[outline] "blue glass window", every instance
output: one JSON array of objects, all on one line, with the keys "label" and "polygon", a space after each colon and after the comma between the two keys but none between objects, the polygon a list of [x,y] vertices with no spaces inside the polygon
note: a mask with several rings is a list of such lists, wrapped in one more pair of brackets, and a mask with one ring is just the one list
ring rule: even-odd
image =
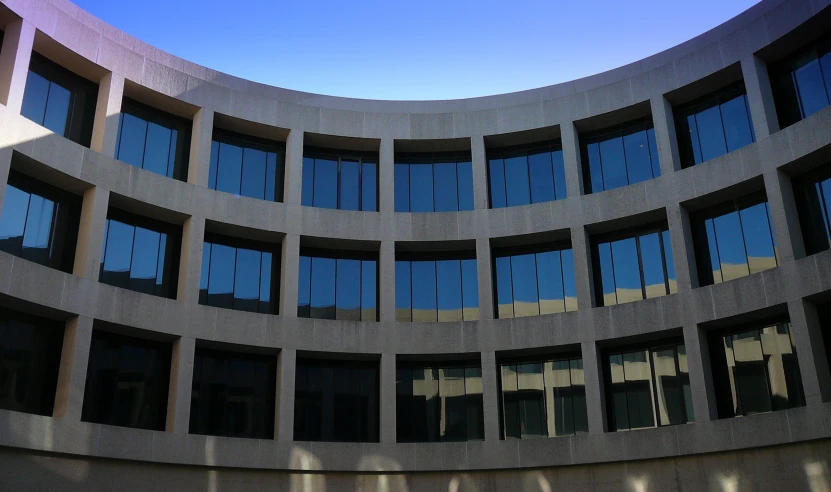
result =
[{"label": "blue glass window", "polygon": [[279,282],[280,248],[275,244],[244,240],[211,234],[206,234],[203,251],[200,285],[199,304],[237,310],[270,314],[276,314],[279,300]]},{"label": "blue glass window", "polygon": [[396,263],[396,320],[404,322],[437,322],[472,320],[479,320],[478,280],[476,260],[473,256],[457,253],[423,254],[413,255],[404,253],[397,256]]},{"label": "blue glass window", "polygon": [[793,184],[805,246],[807,254],[814,254],[831,248],[831,212],[829,212],[831,205],[831,165],[825,165],[821,169],[809,173],[794,180]]},{"label": "blue glass window", "polygon": [[440,212],[473,210],[473,195],[472,166],[469,154],[447,153],[438,153],[434,154],[406,154],[396,155],[395,172],[395,212]]},{"label": "blue glass window", "polygon": [[378,153],[354,152],[325,149],[307,148],[304,157],[302,177],[302,190],[301,197],[302,205],[334,209],[361,211],[378,211],[378,184]]},{"label": "blue glass window", "polygon": [[67,272],[72,272],[80,215],[81,202],[79,197],[32,179],[13,170],[10,172],[0,215],[0,250],[24,259]]},{"label": "blue glass window", "polygon": [[215,130],[212,143],[209,182],[209,188],[238,195],[270,201],[282,202],[283,194],[284,165],[285,153],[284,144],[224,131]]},{"label": "blue glass window", "polygon": [[586,193],[594,193],[633,184],[660,176],[660,169],[653,125],[650,119],[643,120],[587,133],[580,136]]},{"label": "blue glass window", "polygon": [[535,246],[496,251],[494,255],[495,271],[495,293],[498,318],[508,318],[557,313],[576,310],[577,306],[573,253],[570,248],[559,249],[555,247]]},{"label": "blue glass window", "polygon": [[566,198],[566,188],[564,166],[561,144],[557,141],[542,145],[523,146],[507,149],[499,149],[489,153],[489,167],[490,201],[491,208],[497,208],[550,201]]},{"label": "blue glass window", "polygon": [[[183,181],[187,180],[187,173],[191,128],[191,122],[140,103],[126,97],[123,102],[115,157],[126,163],[152,172]],[[229,168],[223,178],[227,175],[229,180],[234,180],[229,175],[233,174]],[[223,169],[224,162],[218,166]]]},{"label": "blue glass window", "polygon": [[783,128],[803,119],[828,106],[831,101],[831,34],[811,43],[780,61],[772,65],[769,69],[780,125]]},{"label": "blue glass window", "polygon": [[363,252],[338,252],[309,248],[303,248],[300,255],[299,272],[298,317],[362,321],[378,321],[377,307],[378,298],[377,289],[377,253]]}]

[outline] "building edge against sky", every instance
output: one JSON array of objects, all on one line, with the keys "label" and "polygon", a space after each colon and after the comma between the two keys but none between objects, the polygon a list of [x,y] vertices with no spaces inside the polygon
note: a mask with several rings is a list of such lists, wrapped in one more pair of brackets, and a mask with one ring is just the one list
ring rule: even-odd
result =
[{"label": "building edge against sky", "polygon": [[824,0],[766,0],[703,35],[642,61],[584,79],[518,93],[451,101],[371,101],[316,95],[265,86],[199,67],[136,40],[62,0],[3,0],[0,9],[0,364],[0,485],[11,490],[193,489],[198,490],[552,490],[560,486],[606,490],[827,490],[831,485],[831,212],[831,3]]}]

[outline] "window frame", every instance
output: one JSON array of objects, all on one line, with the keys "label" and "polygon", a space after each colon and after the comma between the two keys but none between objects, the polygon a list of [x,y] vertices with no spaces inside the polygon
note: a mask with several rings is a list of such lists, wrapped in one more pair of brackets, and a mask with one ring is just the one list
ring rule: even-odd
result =
[{"label": "window frame", "polygon": [[[394,211],[400,213],[443,213],[436,210],[436,190],[435,165],[455,163],[456,169],[456,193],[457,209],[445,212],[460,212],[471,211],[475,209],[475,196],[473,200],[472,209],[461,209],[460,197],[459,163],[470,163],[472,168],[472,155],[470,151],[449,151],[447,152],[399,152],[395,153],[393,172],[395,173],[398,166],[407,165],[408,182],[407,201],[408,209],[403,211],[395,209]],[[412,189],[411,170],[413,165],[431,166],[432,210],[423,212],[412,212]],[[470,182],[471,192],[474,184]]]},{"label": "window frame", "polygon": [[[625,146],[622,138],[643,131],[647,138],[647,149],[650,155],[650,169],[653,175],[651,179],[655,179],[661,176],[660,155],[652,156],[652,146],[649,141],[649,130],[654,131],[654,123],[651,114],[624,122],[599,129],[585,132],[578,132],[579,140],[579,147],[582,165],[583,181],[583,194],[600,193],[640,183],[648,180],[632,183],[629,178],[629,164],[625,156]],[[627,180],[627,185],[607,189],[604,183],[602,190],[593,191],[588,147],[592,144],[597,144],[620,137],[624,152],[624,167]],[[657,135],[654,147],[657,149]],[[654,174],[657,169],[658,175]]]},{"label": "window frame", "polygon": [[[827,180],[831,180],[831,161],[819,167],[792,179],[801,232],[805,241],[806,253],[812,255],[826,250],[831,249],[831,200],[826,200],[822,194],[816,193],[816,186]],[[815,210],[815,205],[819,205],[819,210]],[[817,200],[813,204],[812,200]]]},{"label": "window frame", "polygon": [[[338,260],[375,261],[375,310],[376,318],[373,320],[359,320],[362,322],[380,322],[380,270],[379,265],[380,261],[379,252],[375,251],[359,250],[337,250],[305,246],[301,246],[299,257],[320,258]],[[300,312],[301,307],[299,303],[300,297],[298,293],[297,315],[299,318],[314,319],[330,319],[301,315]],[[335,284],[335,304],[332,306],[337,309],[337,266],[336,266],[334,282]],[[312,273],[310,270],[309,286],[310,292],[309,298],[311,301],[311,294],[312,288],[311,277]],[[361,271],[361,285],[358,287],[363,294],[363,271]],[[360,311],[363,312],[363,304],[361,301]]]},{"label": "window frame", "polygon": [[[231,145],[243,149],[243,160],[244,158],[244,149],[248,148],[276,155],[274,202],[282,203],[284,199],[285,185],[286,143],[253,136],[221,128],[214,127],[212,134],[212,143]],[[215,160],[212,150],[210,167],[213,171]],[[216,165],[216,173],[219,174],[219,159],[217,154]],[[242,183],[243,166],[240,165],[240,183]],[[216,182],[212,188],[209,181],[208,188],[217,191]],[[258,199],[254,197],[249,198]]]},{"label": "window frame", "polygon": [[[379,212],[379,184],[380,164],[379,153],[374,151],[360,151],[342,150],[320,147],[309,146],[304,148],[303,158],[305,163],[305,159],[319,160],[333,160],[337,162],[336,186],[337,194],[335,199],[337,207],[332,210],[342,210],[351,211],[346,209],[341,209],[341,174],[343,161],[358,162],[358,212]],[[363,191],[365,164],[374,164],[376,189],[374,191],[376,210],[363,210],[364,189]],[[303,205],[318,208],[329,208],[314,206],[314,178],[317,166],[315,161],[315,168],[311,174],[312,178],[311,188],[312,192],[311,205]],[[301,188],[305,187],[301,183]]]},{"label": "window frame", "polygon": [[[472,250],[460,250],[458,251],[406,251],[396,252],[394,259],[396,263],[400,261],[410,263],[409,288],[410,295],[409,310],[410,312],[409,321],[395,321],[407,323],[416,323],[420,321],[413,321],[413,294],[412,261],[427,262],[432,262],[436,265],[435,269],[436,273],[436,294],[437,316],[439,312],[438,307],[438,269],[437,262],[450,260],[452,261],[477,260],[476,251]],[[474,319],[468,320],[464,319],[464,280],[460,262],[460,294],[462,302],[461,309],[463,320],[460,322],[480,320],[482,316],[477,297],[477,308],[479,311],[479,317]],[[457,323],[461,321],[439,321],[437,317],[437,322]],[[478,291],[478,268],[477,270],[477,293]],[[396,305],[395,310],[397,315],[399,309]]]},{"label": "window frame", "polygon": [[[506,203],[505,207],[494,207],[493,202],[491,164],[491,160],[504,160],[517,157],[524,157],[528,158],[535,153],[546,152],[550,154],[563,151],[562,142],[560,138],[556,138],[545,141],[533,143],[502,147],[487,150],[486,157],[487,164],[486,168],[488,184],[488,209],[512,207]],[[530,194],[531,181],[530,170],[529,171],[529,191],[530,201],[529,205],[539,203],[547,203],[568,198],[568,194],[566,189],[566,196],[559,198],[556,197],[557,183],[557,178],[555,170],[555,165],[552,158],[552,191],[555,197],[553,200],[534,202],[532,194]],[[503,171],[503,186],[507,199],[507,179],[506,172]],[[563,188],[566,188],[566,183],[562,183]]]},{"label": "window frame", "polygon": [[[776,111],[781,130],[806,118],[802,100],[795,77],[795,72],[800,68],[828,54],[831,50],[831,33],[826,33],[809,41],[768,66]],[[827,98],[831,106],[831,74],[824,73],[820,65],[820,72],[823,78]]]}]

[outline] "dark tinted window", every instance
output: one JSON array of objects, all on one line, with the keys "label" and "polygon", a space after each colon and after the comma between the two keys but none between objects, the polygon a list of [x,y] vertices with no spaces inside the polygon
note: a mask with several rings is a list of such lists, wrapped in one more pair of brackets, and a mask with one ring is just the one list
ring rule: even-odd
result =
[{"label": "dark tinted window", "polygon": [[27,177],[14,171],[10,171],[0,216],[0,250],[25,259],[66,272],[72,272],[80,217],[81,199],[76,196]]},{"label": "dark tinted window", "polygon": [[607,376],[609,383],[607,389],[607,404],[609,415],[609,426],[611,431],[630,430],[686,423],[694,420],[686,352],[683,343],[669,343],[660,345],[609,353],[605,359]]},{"label": "dark tinted window", "polygon": [[54,321],[0,308],[0,409],[52,416],[64,334],[64,323]]},{"label": "dark tinted window", "polygon": [[74,73],[35,53],[32,53],[21,110],[22,115],[58,134],[87,147],[90,145],[98,89],[97,85]]},{"label": "dark tinted window", "polygon": [[474,254],[443,253],[439,254],[420,254],[416,255],[400,254],[396,260],[396,321],[435,322],[473,320],[479,320],[477,263]]},{"label": "dark tinted window", "polygon": [[819,40],[811,43],[770,67],[770,73],[780,127],[784,128],[828,106],[831,99],[831,35],[826,35]]},{"label": "dark tinted window", "polygon": [[473,191],[471,158],[469,154],[447,153],[438,153],[434,154],[406,154],[396,155],[395,171],[395,212],[436,212],[473,210]]},{"label": "dark tinted window", "polygon": [[114,286],[163,297],[175,298],[177,289],[178,269],[181,235],[181,228],[110,208],[105,231],[99,280]]},{"label": "dark tinted window", "polygon": [[479,364],[417,363],[406,362],[397,364],[396,379],[396,410],[397,442],[427,442],[484,440],[484,418],[483,409],[481,369]]},{"label": "dark tinted window", "polygon": [[197,347],[195,355],[190,414],[190,433],[221,436],[272,439],[274,435],[276,378],[276,360],[274,356],[246,354]]},{"label": "dark tinted window", "polygon": [[212,142],[209,181],[209,188],[238,195],[270,201],[282,201],[285,157],[285,148],[284,144],[215,129]]},{"label": "dark tinted window", "polygon": [[688,167],[714,158],[738,149],[755,141],[744,85],[739,83],[698,99],[675,110],[677,132],[683,167]]},{"label": "dark tinted window", "polygon": [[294,441],[375,442],[379,442],[379,379],[377,362],[367,362],[308,360],[299,359],[296,368],[294,423]]},{"label": "dark tinted window", "polygon": [[510,149],[501,149],[489,152],[488,159],[489,163],[490,207],[495,208],[544,202],[566,198],[566,188],[563,155],[560,143],[557,141],[542,145],[524,146]]},{"label": "dark tinted window", "polygon": [[169,344],[94,330],[92,335],[82,415],[82,421],[152,430],[165,430],[170,372],[171,348]]},{"label": "dark tinted window", "polygon": [[494,253],[495,294],[498,318],[508,318],[540,315],[577,310],[577,302],[573,254],[570,248],[559,249],[555,246],[540,246],[501,250]]},{"label": "dark tinted window", "polygon": [[115,157],[124,162],[149,171],[183,181],[187,180],[187,172],[191,130],[191,122],[140,103],[125,97],[123,102]]},{"label": "dark tinted window", "polygon": [[275,244],[244,240],[212,234],[206,234],[203,250],[199,303],[210,306],[246,311],[273,314],[277,314],[279,284],[280,246]]},{"label": "dark tinted window", "polygon": [[807,254],[814,254],[829,249],[831,245],[831,213],[828,208],[831,204],[831,165],[825,165],[820,169],[793,180],[794,191]]},{"label": "dark tinted window", "polygon": [[580,139],[584,171],[585,193],[593,193],[633,184],[660,176],[660,170],[654,130],[651,120],[648,119],[580,135]]},{"label": "dark tinted window", "polygon": [[338,252],[308,248],[304,248],[301,252],[299,267],[298,316],[312,318],[363,321],[377,321],[378,317],[377,309],[378,295],[377,253],[363,252]]},{"label": "dark tinted window", "polygon": [[307,149],[304,156],[302,179],[302,205],[343,210],[377,211],[378,180],[378,160],[377,153],[368,153],[341,151],[322,149]]}]

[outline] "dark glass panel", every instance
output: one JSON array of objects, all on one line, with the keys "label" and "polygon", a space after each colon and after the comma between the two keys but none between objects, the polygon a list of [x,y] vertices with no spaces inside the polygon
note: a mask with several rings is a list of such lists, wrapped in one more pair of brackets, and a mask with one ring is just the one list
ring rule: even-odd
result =
[{"label": "dark glass panel", "polygon": [[496,257],[495,264],[496,284],[497,318],[510,318],[514,317],[511,266],[511,256]]},{"label": "dark glass panel", "polygon": [[433,178],[433,165],[425,164],[414,164],[409,166],[408,165],[410,174],[409,179],[410,188],[409,199],[410,212],[434,212]]},{"label": "dark glass panel", "polygon": [[501,368],[502,411],[503,415],[503,430],[504,438],[522,438],[522,430],[519,405],[519,396],[517,388],[517,369],[516,365],[503,365]]},{"label": "dark glass panel", "polygon": [[21,252],[26,224],[30,199],[31,195],[9,184],[6,187],[2,210],[0,217],[0,250],[19,256]]},{"label": "dark glass panel", "polygon": [[360,321],[361,317],[361,261],[353,259],[338,259],[336,271],[337,276],[336,283],[336,319]]},{"label": "dark glass panel", "polygon": [[458,199],[458,211],[469,211],[474,209],[473,185],[472,164],[470,161],[463,161],[457,163]]},{"label": "dark glass panel", "polygon": [[26,228],[23,237],[21,256],[25,259],[41,264],[47,264],[49,255],[51,233],[56,217],[56,204],[51,200],[32,194],[29,203],[26,222]]},{"label": "dark glass panel", "polygon": [[410,262],[397,260],[395,263],[395,275],[396,321],[412,321]]},{"label": "dark glass panel", "polygon": [[561,262],[563,286],[565,299],[565,307],[566,311],[570,311],[577,310],[578,306],[577,302],[576,281],[574,266],[574,259],[572,249],[565,249],[560,251],[561,258]]},{"label": "dark glass panel", "polygon": [[[251,148],[245,148],[243,152],[243,161],[241,182],[240,189],[240,195],[258,199],[265,199],[265,187],[268,182],[266,178],[266,168],[267,154],[263,151]],[[275,182],[272,179],[271,183]]]},{"label": "dark glass panel", "polygon": [[528,156],[528,162],[531,192],[531,203],[537,203],[555,200],[557,197],[555,191],[555,183],[551,158],[553,153],[547,152],[533,153]]},{"label": "dark glass panel", "polygon": [[200,281],[199,304],[208,305],[208,296],[207,298],[210,272],[211,253],[212,243],[203,243],[203,247],[201,267],[200,277]]},{"label": "dark glass panel", "polygon": [[562,281],[563,277],[559,251],[550,251],[536,254],[536,259],[540,314],[547,314],[565,312],[565,307],[563,285]]},{"label": "dark glass panel", "polygon": [[639,236],[640,255],[641,259],[645,294],[647,299],[667,295],[667,287],[665,283],[665,278],[664,263],[662,255],[661,241],[659,232]]},{"label": "dark glass panel", "polygon": [[661,233],[661,240],[664,254],[666,271],[666,276],[670,294],[678,292],[674,260],[674,256],[673,256],[669,230],[666,230]]},{"label": "dark glass panel", "polygon": [[630,428],[629,417],[624,370],[623,356],[620,354],[610,355],[609,362],[609,369],[611,389],[611,397],[612,401],[611,405],[612,421],[611,430],[625,430]]},{"label": "dark glass panel", "polygon": [[555,200],[563,199],[567,198],[567,193],[566,176],[565,176],[563,152],[562,150],[558,150],[551,152],[554,179],[555,193]]},{"label": "dark glass panel", "polygon": [[[169,164],[171,145],[173,137],[173,133],[171,129],[149,121],[147,128],[147,132],[143,163],[143,168],[150,171],[161,175],[168,176]],[[239,181],[239,173],[235,178]],[[238,187],[236,192],[238,194]]]},{"label": "dark glass panel", "polygon": [[466,417],[467,429],[466,436],[467,440],[484,440],[484,419],[482,385],[482,373],[480,367],[465,367]]},{"label": "dark glass panel", "polygon": [[628,184],[632,184],[651,179],[653,178],[653,170],[648,141],[646,131],[639,131],[623,136],[623,142],[626,162],[626,166],[628,173]]},{"label": "dark glass panel", "polygon": [[651,365],[647,351],[638,351],[623,354],[623,364],[626,388],[627,407],[630,429],[646,428],[655,426],[652,392],[652,376]]},{"label": "dark glass panel", "polygon": [[361,210],[366,211],[378,211],[377,201],[378,189],[377,181],[378,175],[377,164],[364,162],[361,168]]},{"label": "dark glass panel", "polygon": [[331,258],[313,257],[311,260],[311,306],[310,313],[312,318],[325,319],[336,319],[335,303],[336,285],[336,260]]},{"label": "dark glass panel", "polygon": [[505,173],[507,201],[508,206],[528,205],[531,201],[529,180],[528,157],[524,156],[505,158]]},{"label": "dark glass panel", "polygon": [[603,176],[603,167],[601,162],[600,149],[598,142],[592,142],[587,144],[585,152],[586,153],[585,158],[588,162],[590,174],[590,180],[591,190],[585,190],[594,193],[602,191],[605,189]]},{"label": "dark glass panel", "polygon": [[[697,128],[696,116],[695,114],[691,114],[683,120],[684,124],[679,129],[681,130],[685,129],[688,131],[690,140],[689,143],[692,153],[694,159],[693,163],[696,164],[703,162],[701,151],[700,139]],[[681,146],[683,147],[683,143],[687,143],[685,138]],[[684,135],[679,133],[682,138]]]},{"label": "dark glass panel", "polygon": [[518,317],[539,315],[539,301],[537,281],[537,270],[535,256],[534,254],[525,254],[523,255],[516,255],[511,258],[511,262],[512,274],[511,272],[514,302],[514,316]]},{"label": "dark glass panel", "polygon": [[299,261],[298,294],[298,317],[311,317],[310,307],[311,303],[311,258],[307,256],[300,256]]},{"label": "dark glass panel", "polygon": [[749,274],[747,258],[738,212],[731,212],[712,219],[721,266],[721,275],[724,281],[735,279]]},{"label": "dark glass panel", "polygon": [[409,165],[405,164],[394,164],[394,177],[395,181],[394,188],[395,212],[410,212],[410,188]]},{"label": "dark glass panel", "polygon": [[129,282],[135,227],[118,221],[108,220],[105,254],[102,263],[101,281],[117,287],[129,288]]},{"label": "dark glass panel", "polygon": [[545,389],[542,370],[543,365],[538,363],[530,363],[517,365],[518,390],[520,402],[520,417],[522,424],[522,438],[533,437],[545,437],[547,433],[545,402]]},{"label": "dark glass panel", "polygon": [[271,313],[273,312],[271,300],[272,264],[273,260],[273,254],[269,252],[262,252],[261,257],[259,297],[260,304],[259,308],[259,312],[264,313]]},{"label": "dark glass panel", "polygon": [[433,180],[435,199],[435,212],[442,212],[459,211],[457,174],[457,167],[454,161],[449,163],[438,163],[433,166]]},{"label": "dark glass panel", "polygon": [[818,59],[815,57],[800,67],[795,69],[793,73],[794,80],[798,93],[803,118],[811,115],[827,106],[829,102],[821,67]]},{"label": "dark glass panel", "polygon": [[65,135],[67,130],[72,102],[72,93],[66,88],[52,81],[49,90],[49,95],[43,121],[43,126],[59,135]]},{"label": "dark glass panel", "polygon": [[242,310],[252,312],[257,312],[259,308],[259,294],[261,259],[261,252],[249,249],[241,248],[237,248],[236,252],[233,289],[234,293],[233,309]]},{"label": "dark glass panel", "polygon": [[658,177],[661,175],[660,166],[660,162],[655,133],[654,128],[651,127],[646,130],[650,155],[650,159],[652,168],[652,177]]},{"label": "dark glass panel", "polygon": [[338,202],[338,162],[333,160],[323,159],[316,159],[314,171],[314,201],[313,206],[324,208],[336,209]]},{"label": "dark glass panel", "polygon": [[207,304],[211,306],[220,307],[229,309],[233,309],[234,282],[236,258],[236,249],[219,243],[213,243],[211,249],[211,254],[210,269],[208,289]]},{"label": "dark glass panel", "polygon": [[585,384],[585,379],[582,359],[578,358],[570,361],[571,386],[573,401],[574,429],[576,433],[585,433],[589,430],[588,425]]},{"label": "dark glass panel", "polygon": [[436,274],[438,321],[463,321],[462,302],[462,291],[461,264],[460,260],[441,260],[436,262]]},{"label": "dark glass panel", "polygon": [[721,106],[721,111],[727,147],[727,151],[731,152],[747,145],[754,141],[753,132],[747,105],[747,100],[745,95],[741,95],[725,102]]},{"label": "dark glass panel", "polygon": [[412,291],[412,321],[417,322],[433,322],[438,321],[437,308],[436,261],[411,261]]},{"label": "dark glass panel", "polygon": [[132,247],[132,259],[130,267],[129,289],[149,294],[153,294],[155,291],[159,260],[160,244],[162,234],[140,227],[136,227]]},{"label": "dark glass panel", "polygon": [[546,362],[543,364],[545,391],[547,434],[542,434],[550,437],[575,434],[574,409],[569,359]]},{"label": "dark glass panel", "polygon": [[340,193],[338,208],[342,210],[351,210],[355,211],[360,210],[360,163],[356,161],[342,160],[340,166],[339,195]]},{"label": "dark glass panel", "polygon": [[147,121],[131,114],[122,112],[118,143],[118,148],[116,154],[116,158],[128,164],[138,167],[143,167],[144,152],[148,126]]},{"label": "dark glass panel", "polygon": [[217,179],[219,171],[219,153],[222,146],[223,145],[219,142],[214,139],[211,143],[211,156],[209,172],[209,182],[208,187],[211,189],[217,189]]},{"label": "dark glass panel", "polygon": [[777,263],[767,209],[767,203],[765,202],[743,209],[739,213],[743,232],[749,270],[751,274],[775,267]]},{"label": "dark glass panel", "polygon": [[724,129],[722,125],[721,113],[718,106],[713,106],[696,114],[696,122],[700,145],[702,161],[706,161],[725,154],[727,150],[725,139]]},{"label": "dark glass panel", "polygon": [[636,244],[636,239],[632,237],[611,242],[611,251],[614,268],[614,278],[616,298],[618,304],[635,301],[643,299],[642,282],[640,273],[638,256]]},{"label": "dark glass panel", "polygon": [[50,82],[39,74],[29,71],[27,75],[21,111],[21,115],[40,125],[43,125],[44,117],[46,110],[49,93]]},{"label": "dark glass panel", "polygon": [[598,255],[601,281],[602,301],[602,305],[607,306],[617,304],[616,288],[615,283],[615,273],[612,260],[611,243],[606,242],[598,244]]},{"label": "dark glass panel", "polygon": [[599,149],[602,166],[603,185],[603,189],[608,190],[628,185],[627,165],[624,151],[623,140],[620,136],[603,140],[599,142]]},{"label": "dark glass panel", "polygon": [[283,180],[284,172],[284,155],[281,151],[279,155],[280,161],[278,165],[278,154],[273,152],[268,152],[266,158],[266,179],[264,195],[264,199],[268,201],[282,201],[284,184]]},{"label": "dark glass panel", "polygon": [[721,283],[724,279],[721,270],[721,261],[719,256],[718,245],[716,238],[714,219],[706,219],[705,224],[707,241],[708,253],[714,283]]},{"label": "dark glass panel", "polygon": [[652,351],[652,360],[654,375],[655,390],[657,398],[658,425],[674,425],[686,422],[682,391],[679,376],[676,369],[676,355],[673,348]]},{"label": "dark glass panel", "polygon": [[303,158],[302,174],[301,205],[306,206],[314,206],[314,181],[315,159],[306,157]]},{"label": "dark glass panel", "polygon": [[489,159],[489,166],[490,192],[491,208],[501,208],[507,206],[507,202],[505,184],[505,169],[503,159]]},{"label": "dark glass panel", "polygon": [[413,424],[414,415],[413,414],[413,382],[412,369],[408,367],[399,367],[396,371],[396,442],[413,442],[415,438]]},{"label": "dark glass panel", "polygon": [[463,318],[466,320],[478,320],[480,317],[479,304],[478,281],[477,263],[476,259],[465,259],[461,260],[462,280],[462,298]]},{"label": "dark glass panel", "polygon": [[373,260],[363,260],[361,263],[361,320],[366,321],[377,321],[378,317],[377,312],[377,262]]}]

